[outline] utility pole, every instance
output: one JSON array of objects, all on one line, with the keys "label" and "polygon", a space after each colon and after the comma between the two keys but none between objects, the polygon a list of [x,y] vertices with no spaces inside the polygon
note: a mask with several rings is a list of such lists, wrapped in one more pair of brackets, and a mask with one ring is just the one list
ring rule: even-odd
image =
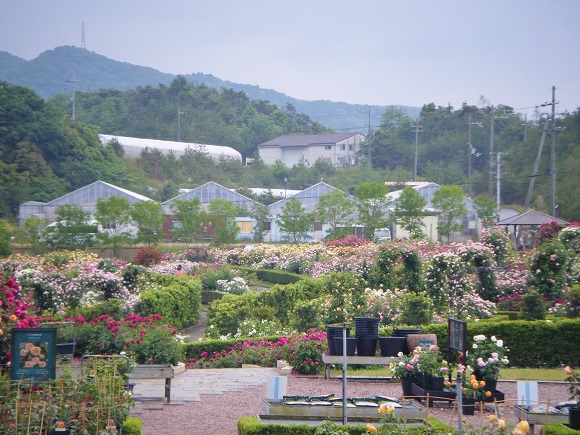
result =
[{"label": "utility pole", "polygon": [[468,133],[468,197],[471,198],[472,196],[472,155],[473,151],[472,144],[472,134],[471,125],[477,125],[483,127],[482,123],[478,122],[472,122],[472,116],[473,115],[469,114]]},{"label": "utility pole", "polygon": [[73,79],[69,79],[66,83],[72,85],[72,92],[70,100],[72,103],[72,120],[74,121],[76,118],[76,83],[78,82],[73,76]]},{"label": "utility pole", "polygon": [[[493,198],[493,185],[494,173],[493,175],[494,169],[493,159],[494,151],[494,128],[495,128],[494,124],[495,119],[503,119],[508,117],[506,116],[494,116],[494,109],[492,106],[491,111],[490,136],[490,169],[489,173],[488,192],[490,198]],[[499,160],[499,153],[498,158]]]},{"label": "utility pole", "polygon": [[524,123],[522,124],[524,127],[524,142],[527,142],[527,137],[528,125],[529,125],[527,121],[527,114],[526,112],[524,119]]},{"label": "utility pole", "polygon": [[177,141],[180,142],[181,140],[181,129],[180,118],[183,113],[184,115],[184,113],[180,111],[180,107],[178,104],[177,117]]},{"label": "utility pole", "polygon": [[81,42],[81,48],[86,50],[85,33],[84,22],[82,22]]},{"label": "utility pole", "polygon": [[499,219],[499,215],[501,200],[501,162],[500,164],[501,157],[501,153],[497,153],[496,166],[496,171],[497,175],[496,180],[497,185],[496,186],[496,211],[498,215],[498,221]]},{"label": "utility pole", "polygon": [[555,98],[555,85],[552,88],[552,100],[551,104],[552,108],[552,117],[551,140],[551,212],[552,216],[556,217],[556,164],[555,141],[556,128],[555,113],[555,107],[556,103]]},{"label": "utility pole", "polygon": [[371,108],[369,104],[368,109],[368,133],[367,137],[368,149],[368,153],[369,167],[372,167],[371,156],[371,145],[370,141],[371,131]]},{"label": "utility pole", "polygon": [[415,134],[415,148],[414,169],[414,174],[413,181],[417,181],[417,173],[418,151],[418,136],[421,131],[422,133],[422,128],[419,124],[419,118],[417,118],[416,123],[413,130],[412,130]]}]

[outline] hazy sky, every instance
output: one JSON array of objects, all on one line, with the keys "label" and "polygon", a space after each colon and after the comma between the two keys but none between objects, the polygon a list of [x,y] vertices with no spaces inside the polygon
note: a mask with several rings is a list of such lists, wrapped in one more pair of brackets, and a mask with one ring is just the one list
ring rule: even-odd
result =
[{"label": "hazy sky", "polygon": [[299,99],[342,101],[350,103],[385,105],[396,104],[419,106],[431,102],[440,105],[478,104],[481,94],[493,105],[504,104],[520,109],[536,106],[550,100],[552,85],[556,86],[557,111],[572,111],[580,106],[580,0],[377,0],[307,0],[152,1],[94,0],[0,0],[0,49],[29,60],[48,50],[65,45],[81,46],[81,28],[84,21],[86,48],[109,58],[176,74],[207,73],[225,80],[273,89]]}]

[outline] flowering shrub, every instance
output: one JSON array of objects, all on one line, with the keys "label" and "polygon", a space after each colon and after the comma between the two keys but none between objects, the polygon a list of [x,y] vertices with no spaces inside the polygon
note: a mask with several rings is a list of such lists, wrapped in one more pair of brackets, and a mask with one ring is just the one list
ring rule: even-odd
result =
[{"label": "flowering shrub", "polygon": [[233,294],[239,295],[248,291],[249,289],[248,285],[245,280],[241,277],[236,277],[231,280],[217,280],[217,290]]},{"label": "flowering shrub", "polygon": [[547,244],[543,244],[533,255],[530,265],[531,274],[528,280],[528,285],[535,287],[542,295],[561,298],[566,287],[567,281],[566,267],[568,260],[568,252],[561,244],[555,242]]},{"label": "flowering shrub", "polygon": [[418,371],[417,364],[419,357],[418,355],[414,353],[409,355],[405,355],[400,351],[397,356],[398,357],[393,358],[389,367],[391,374],[392,378],[396,379],[407,378],[416,378]]},{"label": "flowering shrub", "polygon": [[512,244],[507,231],[496,226],[482,231],[481,242],[492,249],[497,264],[502,266],[507,264],[512,254]]},{"label": "flowering shrub", "polygon": [[500,369],[507,366],[510,363],[506,356],[509,349],[505,347],[503,341],[492,336],[489,341],[485,335],[475,335],[472,349],[467,352],[467,362],[471,368],[481,374],[482,379],[497,379]]},{"label": "flowering shrub", "polygon": [[77,325],[76,332],[77,352],[83,354],[107,354],[114,355],[123,352],[133,361],[140,364],[178,364],[181,353],[181,344],[183,339],[177,335],[177,331],[170,325],[163,323],[161,316],[155,315],[144,317],[132,314],[119,321],[106,314],[88,322],[80,321],[82,319],[76,319]]},{"label": "flowering shrub", "polygon": [[564,371],[567,376],[564,381],[569,383],[568,390],[571,395],[569,400],[575,400],[577,404],[576,406],[580,408],[580,374],[577,370],[569,368],[571,366],[565,366]]},{"label": "flowering shrub", "polygon": [[371,241],[357,236],[350,236],[345,238],[333,240],[326,243],[326,246],[330,248],[337,247],[355,247],[371,243]]},{"label": "flowering shrub", "polygon": [[560,224],[555,221],[550,222],[542,224],[536,235],[535,240],[535,246],[537,247],[545,243],[549,243],[556,239],[557,239],[559,233],[564,227]]},{"label": "flowering shrub", "polygon": [[[233,338],[238,338],[261,337],[267,336],[282,335],[286,333],[280,323],[275,321],[264,319],[259,320],[253,319],[246,319],[240,323],[236,332],[233,336]],[[228,334],[222,338],[231,338]]]},{"label": "flowering shrub", "polygon": [[275,343],[264,339],[258,341],[252,340],[241,342],[222,351],[211,354],[207,352],[201,352],[199,358],[190,358],[185,364],[186,368],[232,368],[239,367],[243,364],[257,364],[274,367],[278,360],[288,360],[299,374],[307,374],[318,373],[321,368],[322,353],[326,351],[326,333],[313,330],[307,333],[280,337]]},{"label": "flowering shrub", "polygon": [[140,247],[134,259],[135,264],[147,267],[161,262],[163,258],[161,253],[156,249],[154,245],[150,245],[152,246]]},{"label": "flowering shrub", "polygon": [[439,352],[439,349],[435,344],[428,347],[416,347],[413,352],[413,359],[416,363],[418,371],[424,373],[434,376],[443,376],[449,370],[447,361],[443,360],[443,359]]}]

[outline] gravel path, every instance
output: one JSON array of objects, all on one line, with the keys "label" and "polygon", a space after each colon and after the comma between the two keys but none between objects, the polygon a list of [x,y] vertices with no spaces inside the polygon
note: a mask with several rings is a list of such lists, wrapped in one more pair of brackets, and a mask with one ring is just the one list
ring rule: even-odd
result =
[{"label": "gravel path", "polygon": [[[261,386],[249,387],[237,392],[229,392],[213,395],[201,395],[201,402],[187,402],[181,405],[166,405],[160,410],[149,410],[138,416],[143,420],[143,435],[201,435],[210,434],[233,435],[237,434],[237,420],[243,416],[255,416],[261,413],[261,402],[266,390],[266,378]],[[337,397],[342,397],[342,381],[337,379],[325,380],[319,377],[289,376],[287,395],[318,395],[333,394]],[[400,397],[402,393],[400,384],[396,382],[348,380],[347,397],[365,397],[379,395]],[[544,403],[554,404],[568,399],[565,383],[539,383],[539,398]],[[518,421],[511,409],[516,397],[516,382],[500,381],[497,388],[505,394],[506,402],[511,401],[508,406],[502,405],[501,409],[502,415],[507,416],[508,423],[514,423]],[[434,407],[428,409],[430,413],[448,424],[457,425],[457,417],[451,405],[446,402],[436,402]],[[486,423],[489,415],[493,412],[493,406],[487,403],[481,416],[477,411],[474,417],[465,417],[465,422],[479,428],[482,422]]]}]

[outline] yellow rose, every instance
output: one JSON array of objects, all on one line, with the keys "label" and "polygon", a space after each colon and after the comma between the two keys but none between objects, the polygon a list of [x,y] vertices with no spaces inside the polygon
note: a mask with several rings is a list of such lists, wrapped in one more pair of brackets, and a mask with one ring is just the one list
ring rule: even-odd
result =
[{"label": "yellow rose", "polygon": [[485,396],[487,397],[491,397],[492,393],[492,392],[488,390],[487,392],[486,390]]},{"label": "yellow rose", "polygon": [[486,385],[485,381],[482,380],[480,381],[479,382],[480,387],[484,387]]},{"label": "yellow rose", "polygon": [[491,424],[492,423],[496,420],[497,420],[497,419],[496,415],[493,414],[489,416],[489,420]]},{"label": "yellow rose", "polygon": [[366,427],[367,432],[372,434],[376,434],[377,432],[377,428],[373,425],[370,423],[368,423]]},{"label": "yellow rose", "polygon": [[13,321],[17,319],[17,316],[14,314],[13,313],[10,317],[10,320]]},{"label": "yellow rose", "polygon": [[525,435],[525,432],[524,432],[518,428],[516,427],[513,431],[513,435]]},{"label": "yellow rose", "polygon": [[501,419],[498,419],[497,421],[498,429],[504,429],[506,427],[506,423],[505,420]]},{"label": "yellow rose", "polygon": [[524,432],[524,433],[528,431],[530,427],[528,422],[524,420],[522,420],[517,424],[517,428]]}]

